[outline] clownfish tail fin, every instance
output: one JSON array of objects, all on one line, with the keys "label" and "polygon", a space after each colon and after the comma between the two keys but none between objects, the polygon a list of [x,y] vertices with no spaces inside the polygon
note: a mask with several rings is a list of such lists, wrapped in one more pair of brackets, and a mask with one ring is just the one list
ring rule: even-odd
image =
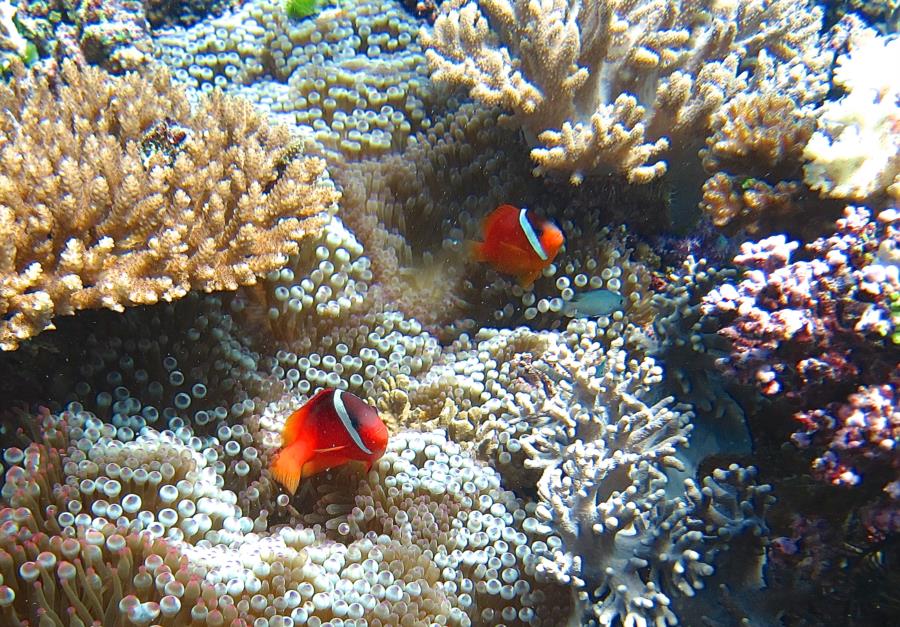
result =
[{"label": "clownfish tail fin", "polygon": [[309,459],[311,452],[310,447],[300,440],[291,445],[286,447],[277,453],[269,468],[274,479],[280,484],[291,494],[295,493],[303,474],[303,467]]}]

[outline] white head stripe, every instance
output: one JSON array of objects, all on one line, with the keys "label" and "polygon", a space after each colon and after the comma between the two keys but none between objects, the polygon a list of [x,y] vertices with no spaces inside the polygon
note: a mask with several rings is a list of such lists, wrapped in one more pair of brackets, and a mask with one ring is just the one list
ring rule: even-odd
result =
[{"label": "white head stripe", "polygon": [[342,390],[334,390],[333,400],[336,411],[342,423],[354,442],[361,450],[367,454],[372,454],[372,451],[367,448],[364,444],[359,433],[354,427],[342,399]]},{"label": "white head stripe", "polygon": [[548,257],[541,244],[534,230],[527,217],[527,209],[521,208],[519,215],[519,222],[523,232],[528,240],[530,245],[541,260],[546,261]]}]

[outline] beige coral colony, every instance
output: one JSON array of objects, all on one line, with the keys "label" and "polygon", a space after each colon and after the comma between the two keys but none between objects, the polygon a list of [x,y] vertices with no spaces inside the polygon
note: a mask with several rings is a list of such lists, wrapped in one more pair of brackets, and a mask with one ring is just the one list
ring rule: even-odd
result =
[{"label": "beige coral colony", "polygon": [[[900,90],[897,4],[782,0],[277,0],[70,3],[0,0],[0,626],[221,626],[286,627],[596,625],[611,627],[834,625],[891,624],[898,615],[896,534],[900,531],[900,505],[883,494],[864,543],[798,495],[815,482],[806,458],[788,445],[795,406],[765,398],[726,367],[733,341],[709,311],[710,293],[735,299],[742,270],[731,261],[742,242],[786,231],[792,238],[828,236],[846,203],[869,207],[892,233],[875,253],[897,307],[878,324],[900,326],[900,236],[890,217],[900,201]],[[288,441],[287,418],[323,388],[354,394],[375,409],[390,433],[386,451],[370,465],[346,462],[303,477],[296,493],[288,493],[269,469]],[[513,231],[545,261],[533,283],[471,253],[489,214],[505,203],[518,209]],[[566,238],[555,258],[541,249],[542,226],[552,222]],[[888,581],[868,603],[857,575]],[[336,411],[351,436],[359,437],[343,404]],[[781,313],[754,321],[760,338],[765,332]]]}]

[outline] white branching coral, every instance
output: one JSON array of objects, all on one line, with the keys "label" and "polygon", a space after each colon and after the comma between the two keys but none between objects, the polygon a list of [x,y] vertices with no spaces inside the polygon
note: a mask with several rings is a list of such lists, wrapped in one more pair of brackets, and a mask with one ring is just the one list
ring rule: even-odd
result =
[{"label": "white branching coral", "polygon": [[645,182],[661,176],[668,168],[663,158],[671,145],[706,132],[710,115],[735,93],[747,88],[745,69],[757,62],[757,55],[777,59],[786,84],[813,86],[802,98],[812,100],[822,95],[822,76],[828,55],[816,54],[821,11],[789,0],[687,1],[555,0],[487,0],[453,5],[436,20],[433,33],[421,31],[434,80],[465,86],[477,100],[509,110],[535,144],[532,154],[537,172],[562,171],[576,184],[590,173],[620,172],[632,182]]},{"label": "white branching coral", "polygon": [[893,67],[900,63],[900,38],[879,36],[874,29],[858,28],[850,33],[849,52],[838,57],[833,81],[848,93],[838,100],[828,102],[821,107],[818,120],[818,128],[805,148],[805,157],[811,161],[805,167],[805,180],[813,188],[828,196],[861,201],[881,195],[887,190],[900,198],[900,82],[895,73],[882,71],[886,67]]}]

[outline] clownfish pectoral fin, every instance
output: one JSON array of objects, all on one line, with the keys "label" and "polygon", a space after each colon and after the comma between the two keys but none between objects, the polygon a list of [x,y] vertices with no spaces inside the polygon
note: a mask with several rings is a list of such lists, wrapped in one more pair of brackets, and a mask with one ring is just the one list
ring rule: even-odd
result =
[{"label": "clownfish pectoral fin", "polygon": [[346,463],[347,459],[338,456],[325,454],[317,454],[304,464],[303,469],[303,477],[309,477],[339,466]]},{"label": "clownfish pectoral fin", "polygon": [[332,452],[340,450],[346,448],[346,445],[337,446],[328,448],[316,449],[313,452],[317,454],[322,453]]},{"label": "clownfish pectoral fin", "polygon": [[294,494],[303,475],[303,469],[309,459],[311,451],[303,440],[299,440],[292,445],[284,448],[278,452],[270,467],[270,471],[274,479],[284,487],[290,494]]},{"label": "clownfish pectoral fin", "polygon": [[468,241],[466,242],[468,257],[474,261],[480,263],[486,262],[487,258],[484,249],[484,242],[476,241]]},{"label": "clownfish pectoral fin", "polygon": [[520,286],[524,288],[528,288],[532,286],[535,281],[540,277],[542,273],[542,269],[539,269],[532,271],[519,275],[519,282]]},{"label": "clownfish pectoral fin", "polygon": [[308,403],[289,415],[282,428],[282,446],[287,447],[292,446],[302,436],[304,429],[304,425],[309,414],[307,407]]}]

